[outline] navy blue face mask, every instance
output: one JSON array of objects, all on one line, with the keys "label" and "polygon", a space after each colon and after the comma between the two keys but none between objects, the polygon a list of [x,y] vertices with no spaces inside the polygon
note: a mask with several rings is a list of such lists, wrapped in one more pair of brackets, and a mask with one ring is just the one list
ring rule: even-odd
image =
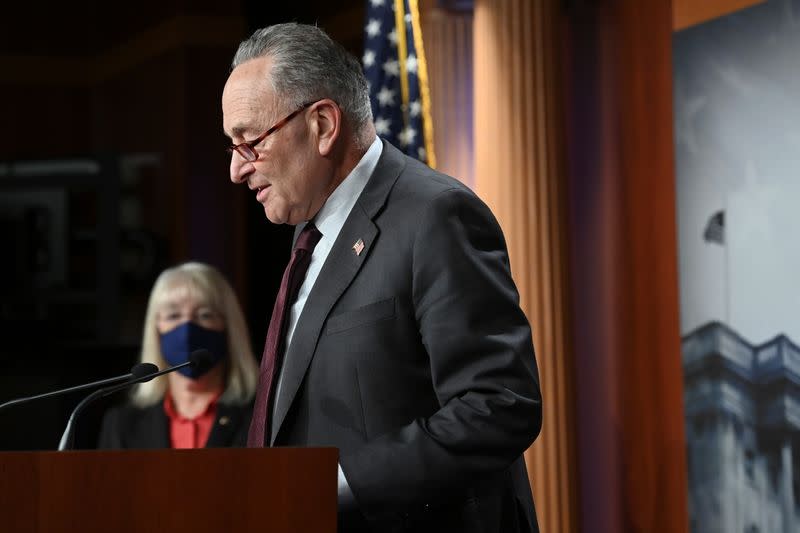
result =
[{"label": "navy blue face mask", "polygon": [[171,366],[178,365],[187,362],[190,354],[194,351],[200,349],[205,349],[209,351],[212,359],[212,364],[204,365],[204,368],[195,369],[187,366],[177,371],[193,380],[198,378],[216,366],[227,354],[227,337],[225,331],[217,331],[204,328],[192,322],[187,322],[160,336],[161,349],[165,359]]}]

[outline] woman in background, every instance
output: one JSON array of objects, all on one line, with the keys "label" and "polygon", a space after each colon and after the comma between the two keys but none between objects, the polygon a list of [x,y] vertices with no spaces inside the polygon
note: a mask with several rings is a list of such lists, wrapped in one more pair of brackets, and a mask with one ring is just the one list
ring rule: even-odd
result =
[{"label": "woman in background", "polygon": [[112,408],[104,416],[99,441],[99,448],[192,448],[242,446],[246,443],[258,373],[258,367],[249,344],[249,335],[240,306],[231,286],[218,270],[206,264],[190,262],[165,270],[157,279],[150,294],[143,332],[141,362],[153,363],[161,369],[186,362],[193,351],[200,349],[209,350],[213,364],[197,370],[188,367],[136,386],[129,405]]}]

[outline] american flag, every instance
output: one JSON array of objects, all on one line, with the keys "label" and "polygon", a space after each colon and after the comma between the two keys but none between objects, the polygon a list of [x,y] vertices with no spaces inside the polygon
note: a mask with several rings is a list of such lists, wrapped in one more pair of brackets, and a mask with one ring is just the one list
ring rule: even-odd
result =
[{"label": "american flag", "polygon": [[704,240],[707,242],[714,242],[721,245],[725,245],[725,213],[723,209],[713,214],[708,221],[704,233]]},{"label": "american flag", "polygon": [[369,85],[374,122],[377,134],[393,144],[407,154],[435,167],[435,160],[430,112],[427,73],[419,17],[418,0],[367,0],[363,66]]},{"label": "american flag", "polygon": [[354,244],[352,248],[357,256],[362,252],[365,246],[364,242],[360,237]]}]

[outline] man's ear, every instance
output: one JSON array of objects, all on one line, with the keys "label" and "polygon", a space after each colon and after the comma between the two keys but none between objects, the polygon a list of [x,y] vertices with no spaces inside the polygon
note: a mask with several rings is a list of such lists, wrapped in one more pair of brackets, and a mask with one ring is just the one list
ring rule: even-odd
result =
[{"label": "man's ear", "polygon": [[338,105],[332,99],[323,99],[315,104],[311,114],[312,126],[317,135],[318,148],[319,152],[323,157],[327,156],[332,152],[342,128],[343,115]]}]

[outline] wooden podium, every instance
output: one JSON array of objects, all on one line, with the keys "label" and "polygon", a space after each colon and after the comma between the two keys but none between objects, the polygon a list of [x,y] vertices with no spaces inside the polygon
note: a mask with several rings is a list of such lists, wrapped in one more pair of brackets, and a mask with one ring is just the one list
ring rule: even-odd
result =
[{"label": "wooden podium", "polygon": [[295,532],[332,533],[336,532],[338,451],[334,448],[277,448],[265,449],[136,450],[51,452],[0,452],[0,531],[11,533],[58,533],[62,532],[111,533],[204,533]]}]

